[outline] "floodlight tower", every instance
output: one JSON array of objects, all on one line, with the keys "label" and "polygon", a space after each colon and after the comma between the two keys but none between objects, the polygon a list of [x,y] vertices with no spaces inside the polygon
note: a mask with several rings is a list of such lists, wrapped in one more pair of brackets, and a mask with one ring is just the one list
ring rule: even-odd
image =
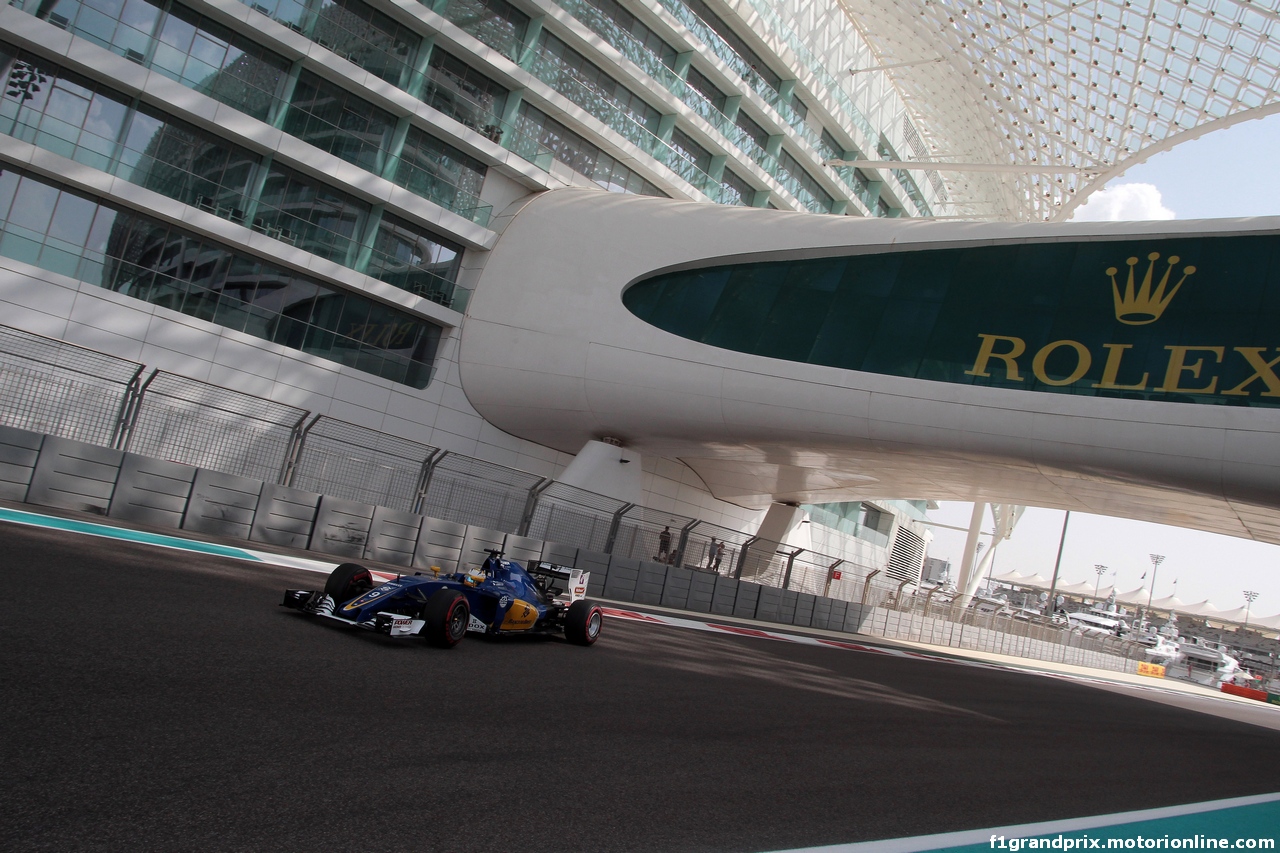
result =
[{"label": "floodlight tower", "polygon": [[1244,623],[1244,628],[1247,629],[1249,615],[1252,603],[1256,600],[1259,595],[1259,592],[1247,590],[1243,592],[1243,594],[1246,600],[1246,611]]},{"label": "floodlight tower", "polygon": [[1095,600],[1098,598],[1101,578],[1107,569],[1107,566],[1100,564],[1095,564],[1094,568],[1098,576],[1095,585]]},{"label": "floodlight tower", "polygon": [[1149,596],[1147,608],[1148,612],[1150,611],[1159,565],[1164,561],[1165,555],[1149,554],[1153,567],[1151,590],[1149,590]]}]

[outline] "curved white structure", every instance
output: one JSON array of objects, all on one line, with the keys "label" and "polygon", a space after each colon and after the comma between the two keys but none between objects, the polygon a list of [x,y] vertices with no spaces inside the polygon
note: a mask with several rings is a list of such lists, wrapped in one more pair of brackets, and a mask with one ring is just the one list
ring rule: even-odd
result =
[{"label": "curved white structure", "polygon": [[[1115,241],[1119,253],[1134,241],[1192,241],[1203,235],[1267,239],[1280,225],[1271,220],[1101,225],[965,225],[816,218],[562,191],[535,197],[515,214],[489,258],[461,340],[461,378],[469,398],[486,419],[512,434],[571,453],[600,435],[616,436],[643,453],[678,458],[696,470],[716,497],[761,508],[772,501],[822,503],[859,497],[911,497],[1020,503],[1137,518],[1280,542],[1280,413],[1270,408],[1121,399],[974,386],[848,370],[737,352],[671,334],[637,317],[622,302],[627,286],[664,270],[721,264],[980,246]],[[1173,374],[1184,387],[1209,384],[1208,364],[1201,379],[1191,379],[1195,359],[1188,353]],[[1092,300],[1110,313],[1114,294],[1103,269],[1098,268]],[[1212,292],[1212,270],[1200,269],[1202,297]],[[1244,390],[1262,394],[1268,388],[1257,376]],[[974,335],[971,352],[978,360],[983,340]],[[1032,371],[1030,351],[1020,359],[1024,374]],[[988,373],[1005,366],[987,358]],[[1119,374],[1111,384],[1135,383]]]}]

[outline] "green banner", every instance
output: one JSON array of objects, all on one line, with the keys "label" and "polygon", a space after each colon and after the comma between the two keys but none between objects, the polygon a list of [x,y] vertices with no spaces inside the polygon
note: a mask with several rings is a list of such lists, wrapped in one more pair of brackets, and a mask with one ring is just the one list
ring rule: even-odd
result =
[{"label": "green banner", "polygon": [[661,274],[633,284],[623,295],[624,305],[641,319],[676,335],[721,348],[773,358],[918,379],[1068,394],[1239,406],[1278,406],[1280,397],[1280,236],[1264,235],[1109,241],[1088,240],[894,252],[829,258],[719,266]]}]

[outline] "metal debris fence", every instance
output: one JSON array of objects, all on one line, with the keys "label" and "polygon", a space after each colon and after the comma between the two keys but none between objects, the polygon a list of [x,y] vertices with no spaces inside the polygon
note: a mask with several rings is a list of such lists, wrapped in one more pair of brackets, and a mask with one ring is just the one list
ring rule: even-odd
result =
[{"label": "metal debris fence", "polygon": [[[159,370],[144,376],[145,365],[0,325],[0,424],[352,500],[599,552],[704,571],[777,588],[841,599],[874,610],[865,624],[871,633],[907,640],[1063,660],[1070,648],[1129,658],[1141,657],[1141,648],[1116,639],[1083,636],[1052,625],[962,607],[908,583],[885,581],[876,568],[762,539],[706,521],[631,504],[525,472],[309,412],[302,409]],[[712,541],[719,546],[719,557],[712,557]],[[662,548],[664,527],[670,536]]]},{"label": "metal debris fence", "polygon": [[158,370],[152,372],[133,395],[124,402],[127,415],[120,450],[275,483],[308,412],[301,409]]},{"label": "metal debris fence", "polygon": [[124,404],[137,384],[145,365],[0,325],[0,405],[5,425],[99,445],[113,446],[118,439],[125,414]]}]

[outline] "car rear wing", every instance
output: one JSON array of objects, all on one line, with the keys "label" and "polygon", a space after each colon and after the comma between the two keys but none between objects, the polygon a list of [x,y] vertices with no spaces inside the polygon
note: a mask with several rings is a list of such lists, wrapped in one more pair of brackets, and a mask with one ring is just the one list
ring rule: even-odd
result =
[{"label": "car rear wing", "polygon": [[526,570],[531,577],[541,580],[547,593],[555,599],[567,602],[572,602],[585,598],[589,573],[574,568],[556,565],[548,562],[539,561],[531,563]]}]

